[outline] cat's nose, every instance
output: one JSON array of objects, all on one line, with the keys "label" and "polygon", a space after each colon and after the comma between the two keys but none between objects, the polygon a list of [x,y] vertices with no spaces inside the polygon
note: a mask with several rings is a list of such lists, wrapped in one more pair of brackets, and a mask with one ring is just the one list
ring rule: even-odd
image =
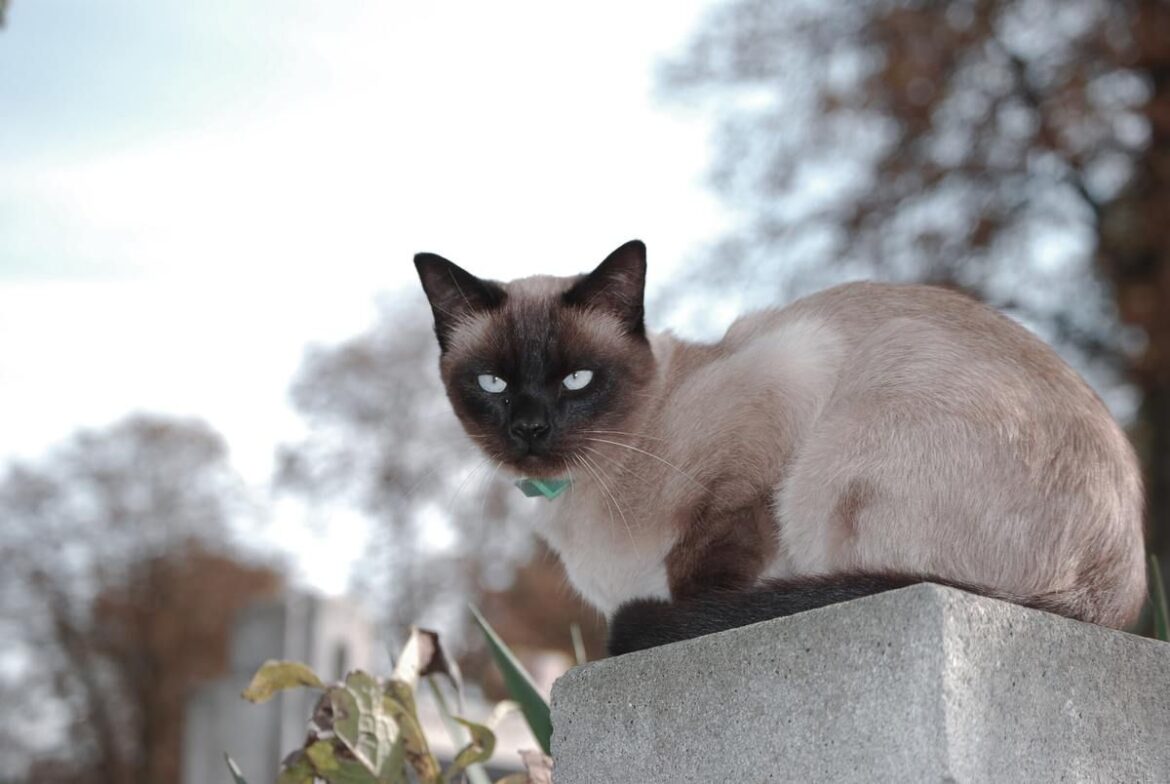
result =
[{"label": "cat's nose", "polygon": [[509,430],[513,437],[530,445],[546,436],[550,430],[548,422],[544,417],[531,416],[519,417],[511,423]]}]

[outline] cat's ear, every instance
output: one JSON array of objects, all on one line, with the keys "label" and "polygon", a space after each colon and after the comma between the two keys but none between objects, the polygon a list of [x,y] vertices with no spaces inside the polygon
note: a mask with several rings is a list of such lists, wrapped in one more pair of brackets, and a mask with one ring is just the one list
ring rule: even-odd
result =
[{"label": "cat's ear", "polygon": [[413,259],[434,316],[435,331],[441,350],[445,352],[449,346],[452,333],[462,320],[473,313],[496,308],[504,301],[506,295],[502,287],[497,283],[480,279],[439,255],[428,253],[419,253]]},{"label": "cat's ear", "polygon": [[640,240],[631,240],[615,250],[595,269],[576,283],[563,295],[564,303],[571,305],[597,308],[610,312],[619,318],[628,334],[640,337],[645,337],[644,318],[644,292],[646,272],[646,247]]}]

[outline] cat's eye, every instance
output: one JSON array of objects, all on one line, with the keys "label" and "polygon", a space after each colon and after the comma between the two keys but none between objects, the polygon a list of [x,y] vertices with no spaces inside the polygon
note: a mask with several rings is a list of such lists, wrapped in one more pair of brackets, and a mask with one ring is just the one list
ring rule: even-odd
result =
[{"label": "cat's eye", "polygon": [[497,394],[503,392],[507,386],[507,382],[497,376],[489,374],[480,374],[477,379],[480,387],[484,390],[490,393]]},{"label": "cat's eye", "polygon": [[562,382],[565,388],[572,390],[580,390],[589,384],[593,377],[593,372],[589,370],[578,370],[565,377]]}]

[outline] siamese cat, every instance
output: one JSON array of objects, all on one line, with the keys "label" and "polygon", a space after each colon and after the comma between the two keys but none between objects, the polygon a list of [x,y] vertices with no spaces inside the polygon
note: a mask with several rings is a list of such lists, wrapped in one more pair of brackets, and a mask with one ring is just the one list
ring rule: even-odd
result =
[{"label": "siamese cat", "polygon": [[482,280],[433,253],[415,256],[441,350],[440,372],[454,411],[481,450],[532,483],[552,499],[538,532],[560,556],[572,584],[587,601],[610,617],[610,649],[615,655],[925,581],[950,585],[1118,629],[1134,621],[1146,594],[1140,471],[1127,439],[1088,385],[1046,345],[1008,318],[960,294],[928,286],[851,283],[738,319],[717,343],[701,344],[647,331],[644,322],[645,245],[634,240],[617,249],[591,273],[569,278],[535,276],[506,283]]}]

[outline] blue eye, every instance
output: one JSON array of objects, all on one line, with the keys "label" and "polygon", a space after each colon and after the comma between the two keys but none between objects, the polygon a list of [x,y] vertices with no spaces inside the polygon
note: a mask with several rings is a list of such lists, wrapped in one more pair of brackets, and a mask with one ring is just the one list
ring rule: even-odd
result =
[{"label": "blue eye", "polygon": [[503,392],[507,387],[507,382],[496,376],[489,374],[483,374],[478,376],[477,381],[482,389],[490,393],[497,394]]},{"label": "blue eye", "polygon": [[593,372],[589,370],[579,370],[570,374],[563,379],[562,383],[564,387],[570,390],[580,390],[589,384],[593,377]]}]

